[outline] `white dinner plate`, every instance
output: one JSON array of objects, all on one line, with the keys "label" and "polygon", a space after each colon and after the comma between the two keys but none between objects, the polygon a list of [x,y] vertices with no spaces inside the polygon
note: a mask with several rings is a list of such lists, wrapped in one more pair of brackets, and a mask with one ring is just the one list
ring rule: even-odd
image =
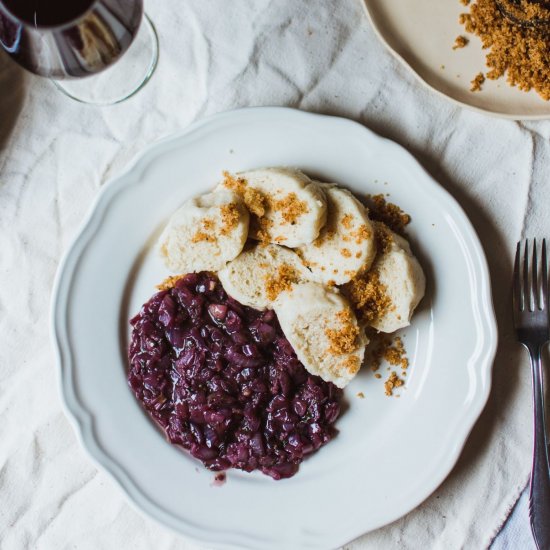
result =
[{"label": "white dinner plate", "polygon": [[[486,72],[485,58],[488,51],[481,48],[481,41],[476,36],[465,33],[464,28],[458,21],[459,15],[469,10],[457,0],[364,0],[369,18],[380,39],[399,60],[412,70],[421,82],[442,95],[463,106],[492,115],[517,120],[550,119],[550,102],[542,100],[535,91],[525,92],[509,86],[504,78],[494,81],[486,79],[481,92],[470,92],[471,80],[480,72]],[[470,38],[470,44],[462,49],[452,50],[455,38],[460,35]]]},{"label": "white dinner plate", "polygon": [[[180,134],[151,146],[124,174],[105,185],[58,271],[52,311],[52,324],[64,403],[84,446],[96,464],[112,475],[132,503],[151,517],[191,539],[216,548],[293,549],[334,548],[405,515],[435,490],[452,469],[471,429],[487,401],[497,337],[486,260],[472,226],[455,200],[432,180],[408,152],[352,121],[281,108],[252,108],[220,114],[198,122]],[[184,452],[170,445],[142,410],[126,383],[128,320],[155,291],[155,285],[167,275],[152,246],[165,220],[185,199],[213,188],[223,170],[234,171],[281,165],[296,166],[314,177],[343,184],[357,193],[385,193],[413,217],[408,234],[427,274],[428,292],[404,337],[411,366],[400,398],[384,396],[383,379],[378,379],[366,368],[344,392],[349,407],[337,422],[338,437],[305,461],[293,478],[276,482],[262,474],[230,470],[222,487],[213,483],[214,474]]]}]

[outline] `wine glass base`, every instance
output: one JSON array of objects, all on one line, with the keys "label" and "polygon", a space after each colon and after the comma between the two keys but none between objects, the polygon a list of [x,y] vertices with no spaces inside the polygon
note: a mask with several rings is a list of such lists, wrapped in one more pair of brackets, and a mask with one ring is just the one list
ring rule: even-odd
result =
[{"label": "wine glass base", "polygon": [[72,99],[86,104],[97,105],[113,105],[121,102],[131,97],[144,87],[153,74],[157,65],[159,54],[159,43],[157,31],[150,18],[144,13],[144,18],[136,36],[129,48],[116,63],[98,74],[72,80],[51,80],[57,89]]}]

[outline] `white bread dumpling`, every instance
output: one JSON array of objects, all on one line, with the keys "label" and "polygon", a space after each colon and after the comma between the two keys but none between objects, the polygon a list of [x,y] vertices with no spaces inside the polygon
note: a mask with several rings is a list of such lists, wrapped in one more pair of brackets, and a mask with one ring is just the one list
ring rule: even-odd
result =
[{"label": "white bread dumpling", "polygon": [[368,341],[347,300],[335,290],[313,282],[294,284],[291,289],[281,292],[275,302],[274,307],[282,330],[295,351],[298,358],[311,374],[320,376],[323,380],[332,382],[340,388],[345,387],[358,372],[363,361],[366,346]]},{"label": "white bread dumpling", "polygon": [[342,285],[351,280],[358,272],[368,270],[374,260],[376,253],[375,231],[369,219],[367,209],[348,191],[333,184],[321,184],[323,190],[327,199],[327,222],[321,230],[318,238],[311,244],[299,248],[300,254],[317,279],[326,284]]},{"label": "white bread dumpling", "polygon": [[389,298],[390,304],[380,315],[375,317],[370,323],[372,327],[382,332],[390,333],[410,325],[412,315],[425,293],[426,282],[424,273],[418,261],[411,251],[409,243],[403,238],[385,227],[385,245],[376,258],[371,270],[377,274],[379,283],[384,290],[385,295]]},{"label": "white bread dumpling", "polygon": [[244,251],[217,273],[225,291],[233,298],[243,304],[258,310],[272,309],[274,301],[282,290],[289,287],[294,283],[311,280],[312,274],[305,266],[300,258],[294,251],[278,245],[272,244],[267,245],[257,244]]},{"label": "white bread dumpling", "polygon": [[320,187],[299,170],[284,168],[267,168],[238,173],[233,177],[226,173],[224,180],[217,189],[230,189],[240,195],[252,215],[250,227],[250,237],[263,242],[283,245],[291,248],[310,243],[315,240],[326,221],[326,199]]},{"label": "white bread dumpling", "polygon": [[225,266],[227,262],[238,256],[242,250],[247,239],[249,226],[249,213],[239,196],[233,191],[226,191],[205,194],[188,200],[172,215],[158,242],[160,254],[168,268],[176,274],[206,271],[217,271]]}]

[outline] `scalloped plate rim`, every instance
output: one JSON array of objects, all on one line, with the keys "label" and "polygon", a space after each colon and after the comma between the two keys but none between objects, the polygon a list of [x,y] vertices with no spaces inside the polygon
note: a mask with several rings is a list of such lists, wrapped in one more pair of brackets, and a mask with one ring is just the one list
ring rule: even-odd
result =
[{"label": "scalloped plate rim", "polygon": [[344,118],[318,114],[282,107],[251,107],[215,114],[195,122],[182,131],[157,141],[138,154],[122,174],[108,180],[100,190],[75,238],[65,253],[59,265],[52,292],[50,333],[55,352],[58,383],[63,408],[75,431],[82,447],[92,462],[116,482],[135,509],[190,540],[199,544],[214,544],[217,548],[232,549],[247,547],[254,548],[259,544],[266,548],[277,548],[276,541],[267,541],[252,537],[245,533],[205,532],[186,523],[150,501],[119,464],[100,447],[94,434],[93,417],[79,401],[72,377],[74,366],[72,359],[69,339],[64,326],[66,319],[65,310],[76,267],[87,245],[93,238],[111,199],[133,182],[126,180],[131,174],[143,169],[170,143],[186,138],[190,139],[197,130],[230,117],[251,116],[266,114],[288,115],[305,119],[322,118],[333,123],[347,125],[387,143],[414,162],[432,188],[468,229],[477,269],[480,270],[481,279],[478,294],[484,330],[484,352],[480,359],[482,378],[485,383],[461,419],[460,428],[456,443],[447,456],[432,484],[419,494],[412,506],[378,525],[349,534],[337,544],[343,545],[366,533],[395,521],[423,502],[445,479],[454,467],[473,427],[486,404],[490,392],[493,361],[496,353],[497,333],[487,262],[480,243],[471,223],[457,201],[430,176],[406,149],[388,139],[378,136],[360,123]]}]

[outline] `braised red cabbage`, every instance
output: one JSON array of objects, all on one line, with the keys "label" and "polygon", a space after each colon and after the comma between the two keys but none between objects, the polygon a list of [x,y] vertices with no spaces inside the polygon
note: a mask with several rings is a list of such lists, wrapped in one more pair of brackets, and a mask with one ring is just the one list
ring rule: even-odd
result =
[{"label": "braised red cabbage", "polygon": [[131,321],[132,333],[129,354],[128,382],[135,395],[148,413],[165,432],[169,441],[186,449],[209,469],[216,471],[237,468],[247,471],[258,469],[275,479],[288,478],[295,474],[303,458],[318,449],[334,436],[333,424],[339,415],[341,392],[336,386],[308,373],[284,336],[273,311],[260,312],[240,304],[228,296],[215,276],[209,273],[189,274],[178,281],[173,288],[156,293]]}]

